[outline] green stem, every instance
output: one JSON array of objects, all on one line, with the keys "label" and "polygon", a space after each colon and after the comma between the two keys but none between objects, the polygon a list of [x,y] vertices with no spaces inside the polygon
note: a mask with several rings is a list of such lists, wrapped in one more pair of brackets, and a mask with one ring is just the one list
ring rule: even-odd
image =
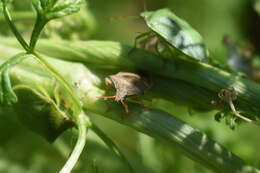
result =
[{"label": "green stem", "polygon": [[[194,90],[194,92],[197,97],[191,97],[194,103],[201,103],[210,109],[221,108],[211,105],[211,101],[217,98],[217,94],[221,89],[234,87],[238,95],[238,99],[236,101],[237,109],[248,112],[253,106],[254,110],[260,111],[260,85],[254,81],[231,74],[223,70],[204,63],[193,62],[180,60],[175,61],[170,60],[166,63],[161,56],[159,57],[152,53],[139,49],[137,49],[129,56],[130,47],[117,42],[105,41],[78,41],[72,42],[52,40],[41,40],[41,44],[39,44],[38,51],[54,57],[70,61],[80,62],[95,68],[104,69],[112,69],[118,71],[131,71],[138,70],[147,71],[148,74],[157,73],[158,84],[155,85],[151,88],[157,88],[158,93],[162,93],[160,82],[161,78],[164,82],[164,87],[168,88],[169,93],[173,94],[167,98],[174,98],[176,94],[183,93],[187,95],[193,92],[192,88],[199,88],[198,90]],[[184,93],[180,87],[178,93],[171,89],[176,81],[176,79],[178,83],[183,82],[187,87],[192,89],[188,92]],[[16,41],[9,38],[1,38],[0,40],[2,44],[17,47]],[[205,98],[204,103],[201,99],[201,96]],[[167,85],[171,82],[173,85]],[[200,93],[196,91],[201,91]]]},{"label": "green stem", "polygon": [[242,160],[219,144],[211,139],[205,134],[195,129],[189,125],[173,116],[165,112],[159,110],[153,109],[146,110],[141,106],[134,104],[129,103],[131,110],[131,116],[124,115],[124,118],[119,117],[123,110],[124,111],[120,105],[114,104],[110,104],[111,110],[107,113],[99,108],[101,103],[94,101],[97,107],[93,105],[88,107],[88,115],[93,111],[96,116],[96,113],[118,122],[150,136],[167,142],[173,147],[177,148],[184,154],[193,160],[200,163],[208,168],[214,172],[219,173],[259,173],[260,171],[252,166],[248,165]]},{"label": "green stem", "polygon": [[73,168],[77,162],[82,152],[86,142],[87,130],[88,128],[86,122],[86,116],[82,111],[77,117],[76,115],[76,120],[78,131],[78,137],[77,142],[70,157],[67,161],[63,168],[58,172],[60,173],[70,173]]},{"label": "green stem", "polygon": [[41,32],[44,27],[48,21],[48,20],[43,17],[42,15],[38,14],[37,13],[37,17],[34,27],[31,37],[29,51],[32,52],[34,51],[35,47],[36,44],[39,38]]},{"label": "green stem", "polygon": [[68,92],[71,96],[74,101],[75,105],[76,104],[78,112],[78,114],[80,109],[81,111],[81,104],[78,98],[73,94],[72,89],[69,84],[63,77],[63,76],[59,74],[59,72],[52,67],[43,57],[34,51],[34,49],[40,34],[47,21],[46,19],[42,18],[40,14],[37,14],[37,19],[35,24],[34,29],[32,33],[30,43],[30,48],[28,45],[24,40],[16,28],[12,21],[7,8],[3,2],[3,9],[5,17],[8,23],[16,37],[20,43],[28,53],[30,53],[37,57],[47,68],[48,70],[52,72],[52,73],[59,82],[66,88]]},{"label": "green stem", "polygon": [[[16,11],[12,12],[12,21],[30,21],[36,18],[34,13],[33,12],[25,11]],[[0,16],[0,22],[4,22],[5,21],[5,17],[4,16]]]},{"label": "green stem", "polygon": [[72,89],[68,83],[63,77],[63,76],[58,73],[43,57],[35,52],[34,53],[34,49],[38,39],[41,32],[48,20],[42,17],[42,15],[38,14],[37,13],[37,18],[31,37],[30,44],[30,48],[28,45],[20,34],[17,29],[13,23],[7,8],[4,2],[3,4],[3,12],[6,19],[11,29],[15,35],[17,39],[23,47],[28,53],[31,53],[37,57],[52,73],[59,82],[61,82],[67,90],[76,104],[79,109],[78,110],[82,109],[81,108],[81,105],[79,99],[73,94]]},{"label": "green stem", "polygon": [[30,56],[30,55],[27,54],[22,52],[23,53],[19,53],[14,56],[10,58],[0,65],[0,71],[4,69],[5,68],[9,68],[19,63],[25,59],[26,58]]},{"label": "green stem", "polygon": [[3,13],[6,20],[10,28],[17,39],[24,49],[27,51],[29,50],[29,46],[28,45],[21,35],[20,34],[16,27],[12,21],[11,17],[7,8],[4,2],[3,4]]},{"label": "green stem", "polygon": [[176,79],[187,82],[188,84],[203,88],[213,93],[213,95],[209,97],[216,97],[218,92],[222,89],[234,87],[238,95],[237,101],[241,107],[246,107],[253,106],[256,110],[260,110],[260,85],[248,79],[242,78],[234,74],[232,74],[208,64],[191,61],[178,60],[177,57],[175,61],[171,60],[165,62],[162,57],[157,56],[150,52],[139,49],[137,49],[129,55],[131,47],[123,45],[117,42],[103,41],[89,41],[85,42],[79,41],[75,42],[57,41],[55,39],[55,44],[49,40],[42,40],[40,45],[38,51],[45,53],[48,55],[67,60],[75,61],[94,66],[95,68],[104,69],[115,69],[118,71],[122,70],[126,71],[143,70],[150,74],[155,74],[159,76],[163,76],[168,79]]},{"label": "green stem", "polygon": [[48,71],[50,71],[54,76],[65,88],[70,95],[73,101],[73,102],[76,106],[76,112],[74,112],[74,115],[78,115],[78,114],[81,110],[81,103],[77,96],[73,93],[73,90],[71,86],[58,71],[54,68],[39,54],[35,52],[31,53],[40,60],[40,62],[46,66]]}]

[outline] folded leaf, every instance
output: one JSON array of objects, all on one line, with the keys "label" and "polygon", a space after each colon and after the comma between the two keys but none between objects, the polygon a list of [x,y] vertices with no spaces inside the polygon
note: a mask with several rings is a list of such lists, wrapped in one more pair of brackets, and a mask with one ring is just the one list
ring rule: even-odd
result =
[{"label": "folded leaf", "polygon": [[48,97],[44,97],[38,93],[33,89],[30,90],[30,87],[20,87],[14,90],[18,97],[19,101],[13,105],[14,109],[17,114],[18,118],[25,126],[46,139],[47,141],[52,142],[62,133],[67,129],[72,127],[74,125],[72,121],[68,120],[64,117],[53,103],[49,101]]},{"label": "folded leaf", "polygon": [[17,102],[18,101],[16,95],[13,90],[9,76],[9,70],[15,65],[19,63],[26,58],[30,56],[30,55],[22,53],[20,53],[9,59],[5,62],[6,63],[1,64],[0,69],[0,104],[8,105],[12,105],[12,104]]},{"label": "folded leaf", "polygon": [[16,96],[12,88],[9,76],[9,68],[7,68],[2,72],[1,76],[2,76],[1,80],[2,79],[1,83],[2,85],[3,93],[4,103],[6,103],[8,105],[12,105],[12,104],[17,102],[18,101]]}]

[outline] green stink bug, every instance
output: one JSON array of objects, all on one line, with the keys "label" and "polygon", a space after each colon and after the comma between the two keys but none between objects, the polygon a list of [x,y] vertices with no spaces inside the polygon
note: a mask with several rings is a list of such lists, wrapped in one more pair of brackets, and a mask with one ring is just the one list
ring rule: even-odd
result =
[{"label": "green stink bug", "polygon": [[135,39],[141,38],[145,36],[151,36],[151,33],[155,35],[168,44],[165,45],[166,49],[168,46],[172,49],[176,50],[184,54],[190,58],[198,60],[206,60],[208,52],[206,48],[202,38],[198,32],[191,27],[188,23],[177,16],[171,11],[167,8],[163,9],[160,9],[156,11],[146,11],[141,14],[148,27],[153,31],[151,32],[142,34]]}]

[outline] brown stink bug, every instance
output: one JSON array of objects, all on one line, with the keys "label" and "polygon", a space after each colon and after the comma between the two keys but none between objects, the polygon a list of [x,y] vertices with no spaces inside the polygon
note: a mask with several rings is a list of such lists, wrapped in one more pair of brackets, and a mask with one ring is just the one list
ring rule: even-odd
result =
[{"label": "brown stink bug", "polygon": [[129,113],[129,110],[127,105],[124,101],[124,100],[126,96],[137,95],[142,95],[150,86],[148,79],[145,76],[130,72],[120,72],[114,75],[109,75],[109,76],[105,78],[105,81],[106,85],[113,85],[116,90],[116,92],[115,96],[103,96],[104,100],[111,99],[115,99],[116,101],[120,101],[124,107],[127,114]]}]

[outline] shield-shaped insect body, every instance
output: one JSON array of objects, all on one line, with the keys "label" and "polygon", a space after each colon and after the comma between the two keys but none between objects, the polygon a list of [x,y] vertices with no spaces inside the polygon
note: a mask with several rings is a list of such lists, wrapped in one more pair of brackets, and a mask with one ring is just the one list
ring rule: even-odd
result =
[{"label": "shield-shaped insect body", "polygon": [[127,105],[124,101],[124,100],[127,96],[136,95],[140,95],[144,94],[147,89],[150,88],[150,83],[147,77],[144,76],[136,73],[128,72],[120,72],[114,75],[109,75],[105,80],[106,85],[113,85],[116,91],[116,92],[115,96],[105,96],[103,97],[102,98],[106,99],[104,100],[113,98],[117,101],[120,101],[125,108],[127,114],[128,112],[129,114],[129,110]]}]

